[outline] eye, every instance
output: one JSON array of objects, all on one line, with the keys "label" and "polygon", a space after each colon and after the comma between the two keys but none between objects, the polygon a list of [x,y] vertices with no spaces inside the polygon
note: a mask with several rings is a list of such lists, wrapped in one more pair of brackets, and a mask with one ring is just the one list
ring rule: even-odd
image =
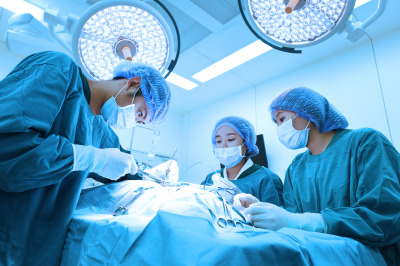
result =
[{"label": "eye", "polygon": [[228,139],[228,141],[234,141],[236,139]]},{"label": "eye", "polygon": [[143,116],[143,114],[140,110],[138,115],[140,116]]},{"label": "eye", "polygon": [[280,122],[283,122],[285,119],[285,117],[281,117],[283,118],[280,118]]},{"label": "eye", "polygon": [[219,141],[216,141],[216,143],[221,143],[220,139]]}]

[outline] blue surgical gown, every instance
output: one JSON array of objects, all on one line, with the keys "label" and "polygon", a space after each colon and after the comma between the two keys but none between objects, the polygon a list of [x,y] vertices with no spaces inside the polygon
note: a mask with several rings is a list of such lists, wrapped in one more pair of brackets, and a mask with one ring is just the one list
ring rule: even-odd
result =
[{"label": "blue surgical gown", "polygon": [[[282,197],[283,186],[282,182],[278,176],[270,170],[257,164],[253,164],[250,168],[246,170],[235,180],[229,180],[233,183],[244,193],[251,194],[262,202],[266,202],[274,204],[278,206],[283,206],[283,195]],[[208,174],[205,180],[200,184],[213,184],[212,176],[216,173],[213,172]],[[223,176],[223,169],[216,171]]]},{"label": "blue surgical gown", "polygon": [[400,155],[389,141],[379,132],[372,129],[365,128],[356,130],[337,130],[327,149],[319,155],[312,155],[309,150],[297,156],[289,166],[284,184],[284,201],[285,207],[288,211],[298,213],[321,213],[328,226],[328,233],[340,236],[352,238],[362,243],[378,248],[388,265],[400,265]]},{"label": "blue surgical gown", "polygon": [[90,145],[99,148],[120,148],[118,137],[105,123],[101,116],[94,116],[85,97],[78,67],[71,58],[61,53],[51,52],[43,52],[29,56],[19,63],[0,83],[0,244],[0,265],[59,265],[64,242],[69,224],[80,194],[81,187],[89,172],[72,172],[73,162],[73,150],[71,144]]}]

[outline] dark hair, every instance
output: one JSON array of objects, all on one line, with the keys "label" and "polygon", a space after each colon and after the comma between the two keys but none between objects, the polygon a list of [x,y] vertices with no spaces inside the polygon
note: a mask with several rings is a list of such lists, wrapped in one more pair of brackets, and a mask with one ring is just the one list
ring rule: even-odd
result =
[{"label": "dark hair", "polygon": [[111,80],[117,80],[126,79],[128,78],[120,77],[115,77]]}]

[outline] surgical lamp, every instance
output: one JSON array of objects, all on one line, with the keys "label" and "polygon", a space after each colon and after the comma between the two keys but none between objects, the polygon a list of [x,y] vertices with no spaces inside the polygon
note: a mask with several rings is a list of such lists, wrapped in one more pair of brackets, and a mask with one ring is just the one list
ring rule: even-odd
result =
[{"label": "surgical lamp", "polygon": [[354,43],[366,34],[366,28],[381,16],[387,4],[387,0],[379,0],[378,8],[373,15],[363,22],[353,22],[351,17],[355,4],[356,0],[238,0],[239,8],[242,16],[246,24],[255,36],[268,45],[278,50],[291,53],[301,53],[301,51],[296,49],[311,46],[322,42],[326,40],[336,33],[346,32],[346,38]]},{"label": "surgical lamp", "polygon": [[[87,75],[99,80],[113,79],[113,69],[120,62],[124,60],[149,64],[158,70],[163,74],[168,71],[165,78],[171,73],[178,59],[180,51],[180,38],[176,22],[166,7],[159,0],[154,0],[165,12],[174,26],[178,44],[175,52],[174,47],[174,39],[170,28],[165,18],[155,9],[147,3],[136,0],[105,0],[95,4],[85,11],[80,18],[73,15],[65,16],[56,8],[49,6],[45,10],[43,20],[48,23],[49,30],[54,39],[73,55],[75,61]],[[58,25],[64,26],[64,33],[72,34],[71,46],[53,30]]]}]

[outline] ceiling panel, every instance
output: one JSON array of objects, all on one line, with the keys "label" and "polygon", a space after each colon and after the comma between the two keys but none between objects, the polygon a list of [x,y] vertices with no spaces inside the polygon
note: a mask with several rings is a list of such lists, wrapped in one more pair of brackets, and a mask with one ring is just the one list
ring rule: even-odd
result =
[{"label": "ceiling panel", "polygon": [[239,12],[238,4],[237,0],[215,0],[211,1],[199,0],[189,0],[195,4],[221,23],[225,24],[238,15],[240,11]]},{"label": "ceiling panel", "polygon": [[[186,111],[192,111],[205,106],[227,98],[232,95],[240,92],[253,86],[244,80],[233,73],[228,72],[215,78],[206,83],[201,84],[193,90],[187,91],[181,88],[174,85],[170,85],[171,89],[172,97],[172,105]],[[240,108],[246,108],[244,107],[237,107]]]},{"label": "ceiling panel", "polygon": [[[209,29],[202,25],[175,6],[170,3],[166,0],[161,0],[161,1],[171,13],[176,21],[180,33],[181,39],[181,51],[182,53],[198,42],[205,38],[212,33]],[[159,10],[160,13],[164,13],[160,8]]]}]

